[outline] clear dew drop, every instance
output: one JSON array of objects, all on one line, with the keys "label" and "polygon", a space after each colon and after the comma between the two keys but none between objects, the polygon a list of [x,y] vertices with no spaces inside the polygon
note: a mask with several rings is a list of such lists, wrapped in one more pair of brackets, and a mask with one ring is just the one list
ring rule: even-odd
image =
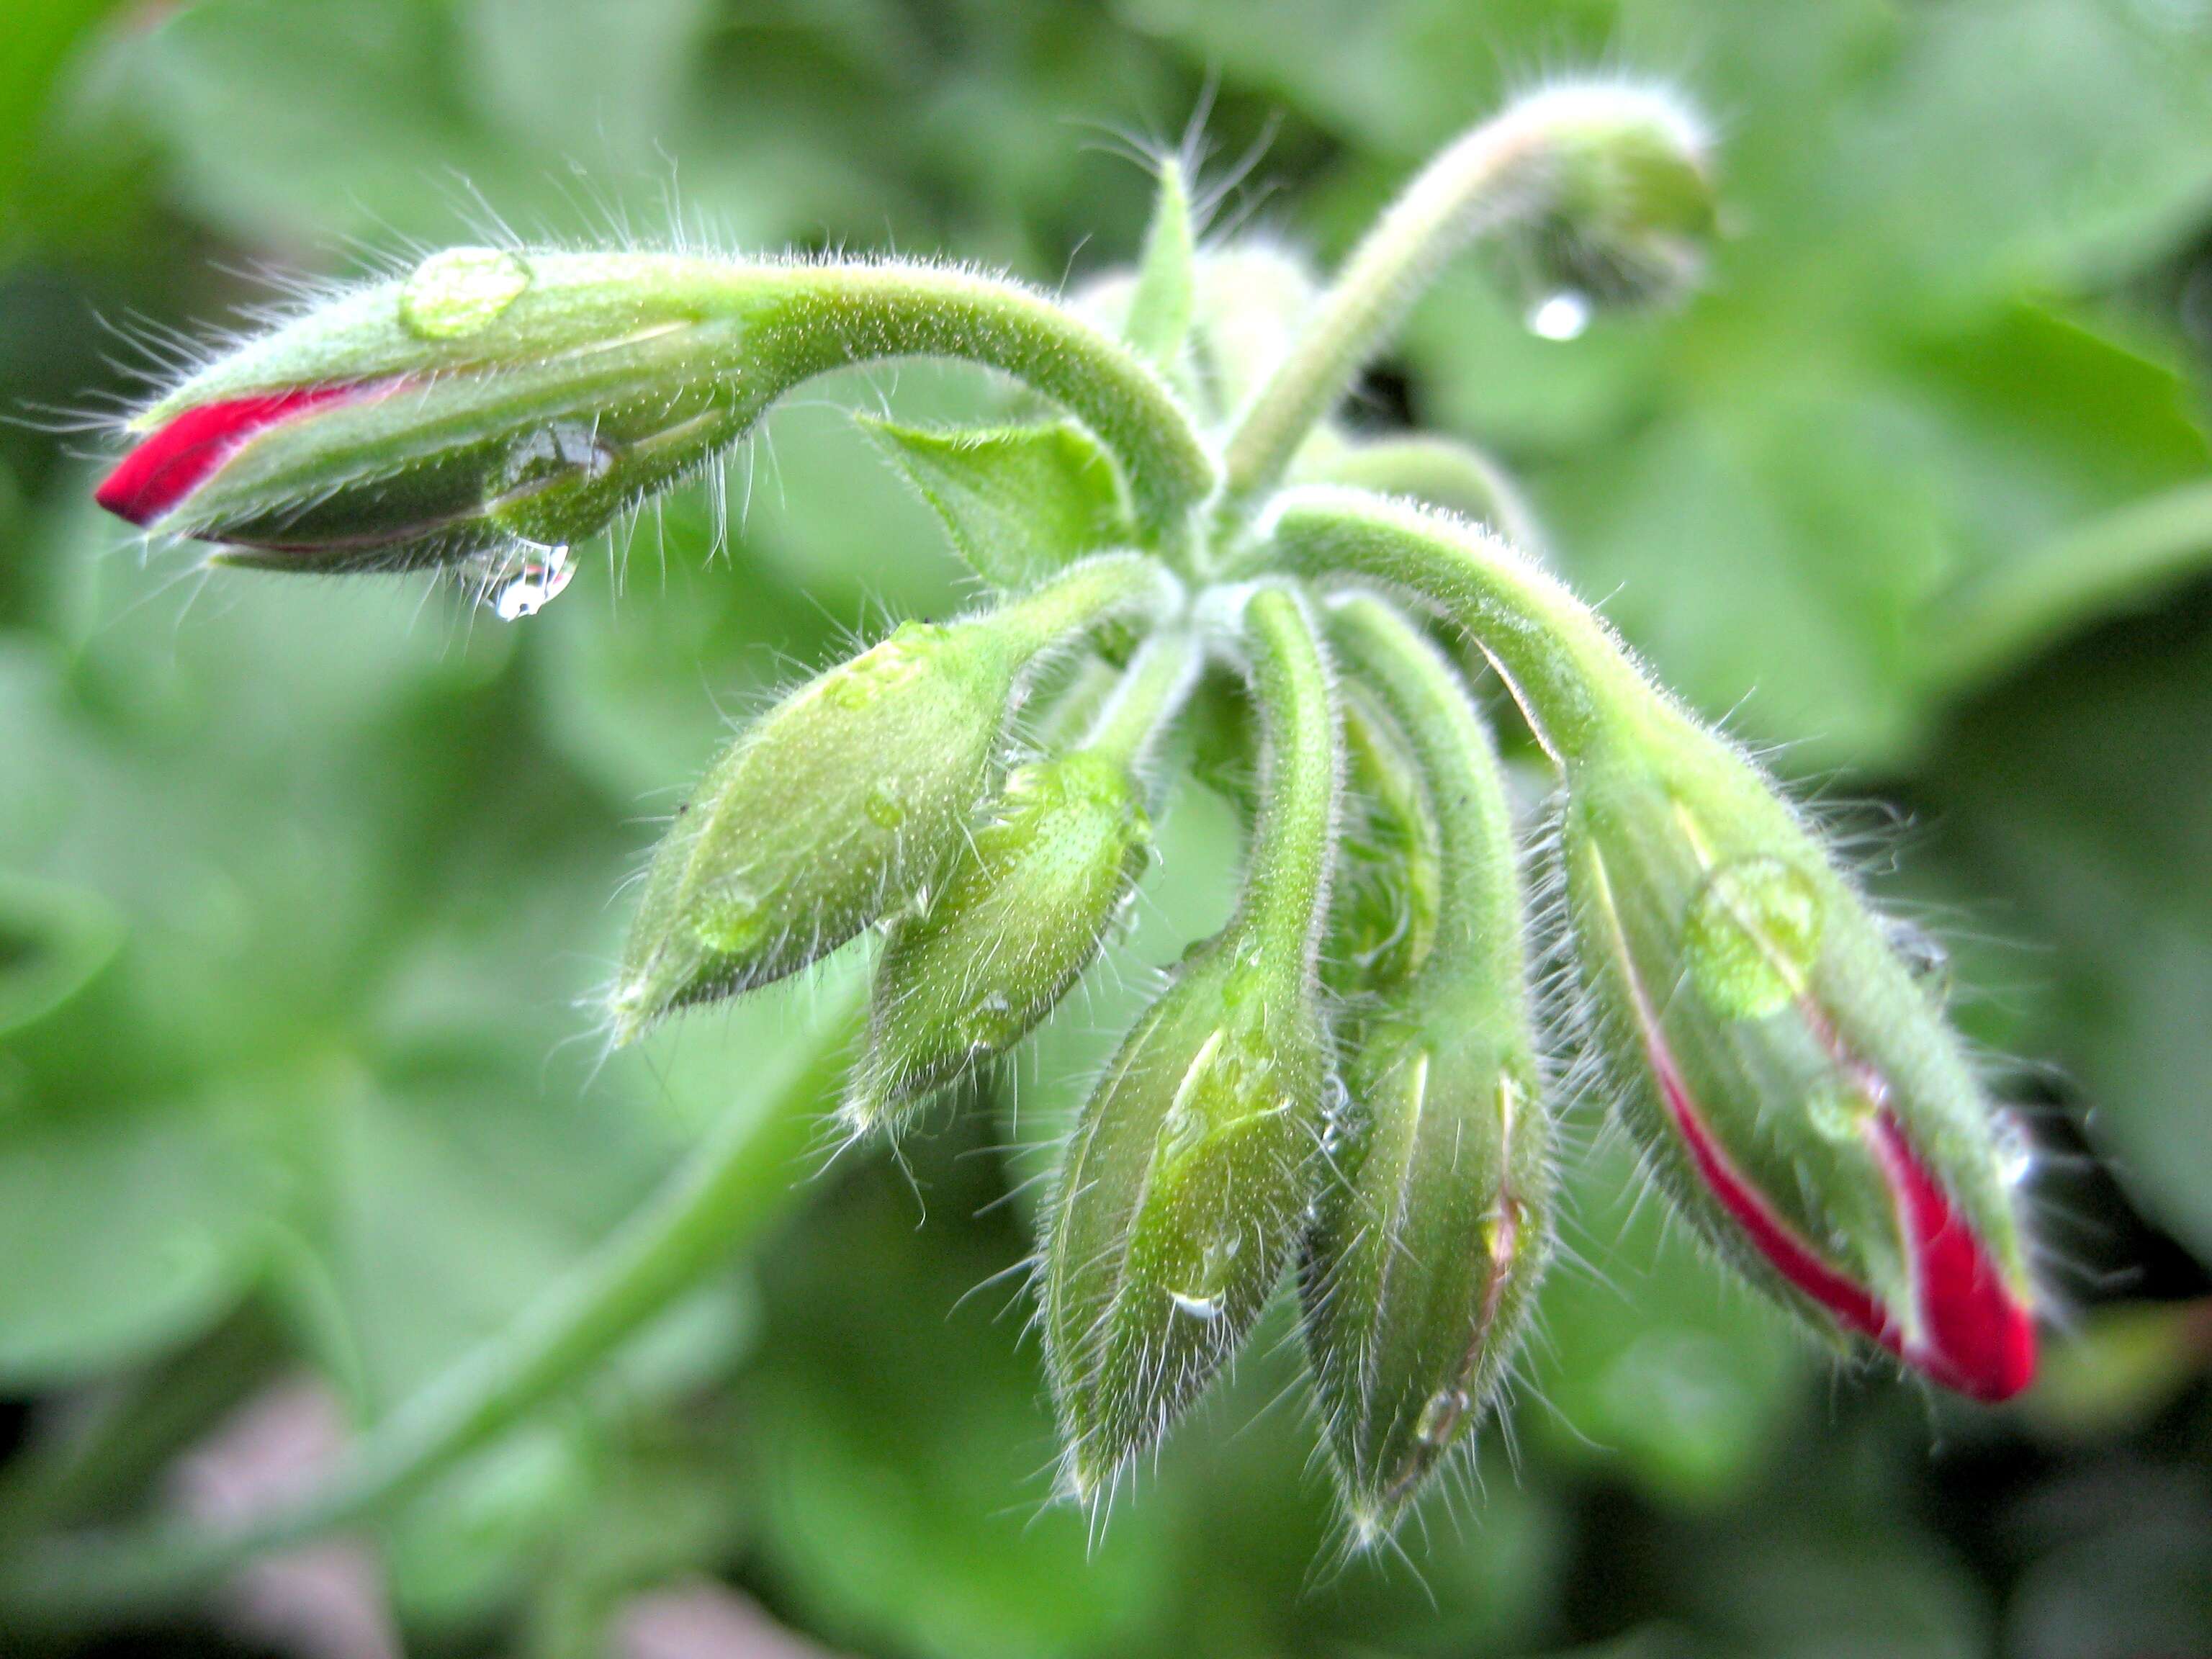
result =
[{"label": "clear dew drop", "polygon": [[491,599],[492,607],[501,620],[511,622],[534,615],[565,591],[574,576],[576,565],[567,545],[557,545],[533,550],[525,557],[516,573],[499,587]]},{"label": "clear dew drop", "polygon": [[1759,855],[1716,869],[1691,906],[1685,925],[1683,949],[1689,975],[1700,997],[1714,1012],[1730,1019],[1757,1019],[1777,1013],[1803,993],[1818,958],[1825,917],[1821,892],[1809,874],[1781,858]]},{"label": "clear dew drop", "polygon": [[398,299],[398,314],[403,325],[417,337],[428,340],[459,338],[479,331],[498,319],[531,285],[532,275],[522,260],[511,252],[478,247],[446,249],[423,260],[402,285]]},{"label": "clear dew drop", "polygon": [[871,788],[864,798],[863,809],[869,820],[881,829],[896,830],[906,818],[906,807],[894,793],[880,785]]},{"label": "clear dew drop", "polygon": [[1583,336],[1590,324],[1594,308],[1588,296],[1575,289],[1562,289],[1540,298],[1527,312],[1524,321],[1528,331],[1545,340],[1566,343]]},{"label": "clear dew drop", "polygon": [[1462,1389],[1444,1389],[1434,1394],[1425,1401],[1415,1425],[1415,1435],[1424,1444],[1438,1445],[1449,1439],[1471,1403],[1469,1396]]},{"label": "clear dew drop", "polygon": [[2016,1112],[2001,1109],[1993,1115],[1992,1133],[1999,1176],[2005,1187],[2015,1188],[2024,1185],[2034,1171],[2036,1158],[2033,1138],[2024,1120]]},{"label": "clear dew drop", "polygon": [[1218,1319],[1222,1310],[1220,1299],[1217,1297],[1200,1296],[1171,1290],[1168,1294],[1177,1312],[1198,1320],[1209,1322]]}]

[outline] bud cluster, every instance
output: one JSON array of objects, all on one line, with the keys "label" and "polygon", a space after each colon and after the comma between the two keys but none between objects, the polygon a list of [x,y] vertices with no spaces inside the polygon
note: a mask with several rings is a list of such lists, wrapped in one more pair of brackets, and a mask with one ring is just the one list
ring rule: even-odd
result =
[{"label": "bud cluster", "polygon": [[[1494,462],[1444,437],[1359,440],[1334,423],[1341,396],[1451,249],[1484,234],[1589,304],[1649,304],[1686,288],[1715,216],[1704,129],[1668,95],[1596,81],[1538,92],[1451,147],[1407,189],[1328,287],[1267,247],[1202,246],[1171,165],[1139,269],[1066,305],[1012,283],[931,265],[457,249],[319,307],[210,365],[143,413],[100,501],[139,526],[221,544],[220,558],[282,570],[524,569],[501,614],[527,615],[569,580],[568,546],[729,447],[793,385],[842,363],[922,355],[988,367],[1058,405],[1052,420],[948,434],[869,422],[872,436],[936,511],[989,598],[955,621],[906,624],[749,720],[676,816],[647,871],[608,1013],[624,1042],[677,1012],[779,981],[863,936],[876,941],[872,1006],[838,1115],[852,1138],[901,1133],[933,1096],[1020,1045],[1108,946],[1146,870],[1177,761],[1231,781],[1251,842],[1232,920],[1173,967],[1077,1115],[1042,1216],[1035,1289],[1069,1494],[1099,1498],[1224,1366],[1272,1300],[1294,1281],[1326,1445],[1355,1543],[1383,1537],[1507,1389],[1555,1237],[1557,1088],[1541,1054],[1528,875],[1486,712],[1463,669],[1468,644],[1490,661],[1557,768],[1565,939],[1580,988],[1573,1041],[1603,1069],[1650,1182],[1726,1260],[1840,1350],[1886,1353],[1943,1386],[1994,1401],[2031,1380],[2036,1314],[2010,1147],[1936,998],[1827,848],[1753,765],[1652,684],[1583,605],[1497,532],[1533,548],[1529,514]],[[1077,655],[1113,688],[1088,718],[1016,720],[1045,663]],[[1170,738],[1194,708],[1203,744]]]}]

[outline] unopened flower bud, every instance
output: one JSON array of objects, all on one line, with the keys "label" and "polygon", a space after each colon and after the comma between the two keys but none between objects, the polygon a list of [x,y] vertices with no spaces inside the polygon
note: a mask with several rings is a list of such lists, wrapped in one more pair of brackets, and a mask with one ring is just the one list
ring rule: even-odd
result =
[{"label": "unopened flower bud", "polygon": [[1438,897],[1431,949],[1411,976],[1383,987],[1346,1064],[1346,1107],[1329,1132],[1323,1192],[1307,1238],[1303,1280],[1306,1340],[1329,1451],[1358,1544],[1385,1535],[1444,1456],[1486,1413],[1516,1352],[1552,1237],[1548,1115],[1541,1099],[1523,951],[1524,911],[1502,776],[1480,720],[1448,662],[1379,601],[1361,599],[1339,608],[1332,631],[1346,665],[1381,691],[1437,800]]},{"label": "unopened flower bud", "polygon": [[1436,811],[1401,732],[1363,685],[1354,682],[1342,689],[1346,803],[1323,960],[1324,982],[1337,998],[1355,1000],[1401,984],[1424,963],[1434,945],[1442,881]]},{"label": "unopened flower bud", "polygon": [[1337,780],[1334,720],[1327,670],[1303,604],[1279,589],[1252,598],[1244,612],[1269,759],[1243,901],[1228,928],[1187,957],[1170,987],[1129,1033],[1080,1115],[1048,1208],[1041,1285],[1045,1351],[1066,1439],[1065,1481],[1075,1497],[1096,1498],[1133,1455],[1156,1441],[1249,1332],[1294,1255],[1323,1125],[1327,1048],[1315,976]]},{"label": "unopened flower bud", "polygon": [[1510,107],[1499,118],[1501,130],[1521,137],[1525,148],[1514,182],[1528,198],[1509,219],[1507,234],[1544,295],[1566,297],[1569,303],[1628,307],[1662,304],[1679,299],[1695,284],[1715,226],[1716,205],[1711,137],[1702,120],[1679,100],[1660,88],[1618,81],[1570,81],[1538,91]]},{"label": "unopened flower bud", "polygon": [[129,422],[134,445],[97,491],[101,505],[147,529],[227,544],[230,562],[315,571],[417,568],[501,556],[522,542],[563,545],[593,535],[624,507],[669,486],[739,438],[768,406],[799,381],[850,362],[914,354],[963,358],[1000,368],[1062,402],[1146,478],[1138,505],[1151,526],[1171,530],[1209,486],[1212,468],[1164,387],[1128,354],[1029,291],[959,271],[921,265],[776,264],[647,252],[595,254],[458,247],[430,256],[407,276],[345,293],[210,364]]},{"label": "unopened flower bud", "polygon": [[974,831],[974,854],[957,865],[927,910],[898,921],[878,962],[867,1044],[848,1090],[842,1118],[855,1133],[896,1126],[911,1108],[976,1062],[1009,1050],[1043,1019],[1098,951],[1148,859],[1151,836],[1138,785],[1127,769],[1097,754],[1080,750],[1013,770],[989,821]]},{"label": "unopened flower bud", "polygon": [[1811,836],[1747,764],[1717,739],[1668,712],[1631,742],[1594,753],[1572,773],[1563,836],[1571,913],[1599,1041],[1624,1081],[1622,1112],[1669,1191],[1705,1233],[1753,1275],[1828,1327],[1875,1343],[1945,1386],[1992,1402],[2020,1392],[2033,1378],[2036,1357],[2034,1302],[2015,1206],[2016,1168],[1959,1042],[1881,926]]},{"label": "unopened flower bud", "polygon": [[1172,580],[1149,558],[1116,554],[1085,562],[1021,602],[949,626],[908,623],[868,652],[814,678],[757,720],[711,770],[654,857],[612,1006],[619,1036],[629,1036],[658,1016],[682,1006],[743,991],[798,970],[878,920],[906,910],[926,911],[957,854],[965,850],[971,817],[992,790],[1010,709],[1038,653],[1116,612],[1163,599]]}]

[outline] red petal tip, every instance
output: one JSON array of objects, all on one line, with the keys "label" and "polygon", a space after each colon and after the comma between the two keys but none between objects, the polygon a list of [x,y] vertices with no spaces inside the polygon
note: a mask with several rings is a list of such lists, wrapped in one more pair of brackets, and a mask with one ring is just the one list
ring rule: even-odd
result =
[{"label": "red petal tip", "polygon": [[174,416],[134,447],[94,492],[100,506],[137,526],[149,526],[169,513],[251,440],[270,427],[317,408],[360,395],[368,388],[356,383],[309,386],[213,402],[190,408]]},{"label": "red petal tip", "polygon": [[2022,1300],[1943,1188],[1916,1155],[1893,1115],[1883,1111],[1869,1121],[1869,1142],[1893,1191],[1911,1262],[1918,1331],[1911,1335],[1873,1293],[1822,1261],[1736,1169],[1696,1109],[1670,1054],[1655,1048],[1651,1056],[1673,1119],[1703,1180],[1758,1249],[1790,1284],[1830,1311],[1838,1320],[1943,1385],[1987,1404],[2010,1399],[2030,1385],[2036,1371],[2038,1340],[2033,1307]]}]

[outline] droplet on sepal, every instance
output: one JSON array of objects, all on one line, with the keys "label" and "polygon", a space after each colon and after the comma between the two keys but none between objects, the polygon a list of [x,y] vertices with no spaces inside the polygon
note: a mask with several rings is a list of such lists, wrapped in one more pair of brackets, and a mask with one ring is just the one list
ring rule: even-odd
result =
[{"label": "droplet on sepal", "polygon": [[1705,1004],[1727,1018],[1753,1019],[1776,1013],[1801,994],[1817,958],[1823,921],[1820,894],[1809,874],[1781,858],[1759,855],[1715,869],[1692,906],[1685,929],[1684,951],[1690,978]]},{"label": "droplet on sepal", "polygon": [[532,285],[532,272],[520,258],[510,252],[479,247],[447,249],[426,258],[401,286],[398,304],[401,324],[419,339],[434,340],[458,338],[477,331],[495,321]]},{"label": "droplet on sepal", "polygon": [[1579,338],[1587,330],[1592,319],[1594,307],[1589,297],[1578,290],[1565,288],[1544,295],[1531,305],[1523,319],[1528,332],[1548,341],[1565,343]]}]

